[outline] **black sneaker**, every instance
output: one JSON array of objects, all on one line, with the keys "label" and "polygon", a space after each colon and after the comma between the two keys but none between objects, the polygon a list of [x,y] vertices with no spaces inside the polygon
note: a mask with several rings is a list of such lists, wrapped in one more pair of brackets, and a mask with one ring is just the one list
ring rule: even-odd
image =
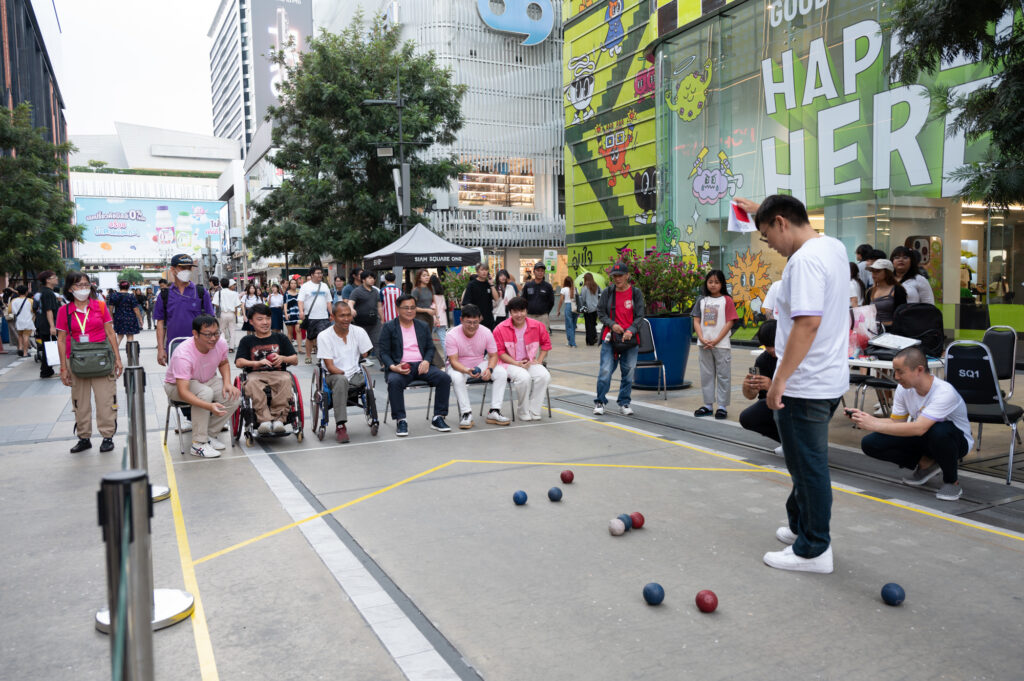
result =
[{"label": "black sneaker", "polygon": [[91,440],[84,438],[79,438],[77,444],[70,449],[70,453],[78,453],[86,450],[91,448]]},{"label": "black sneaker", "polygon": [[450,432],[451,428],[446,423],[443,416],[439,415],[433,418],[431,422],[431,428],[438,431],[443,432]]},{"label": "black sneaker", "polygon": [[711,409],[705,406],[702,406],[694,412],[694,417],[702,417],[712,415],[713,413]]},{"label": "black sneaker", "polygon": [[99,449],[100,453],[112,451],[114,448],[114,444],[111,438],[103,438]]},{"label": "black sneaker", "polygon": [[403,419],[396,422],[396,437],[404,437],[408,435],[408,425],[406,420]]}]

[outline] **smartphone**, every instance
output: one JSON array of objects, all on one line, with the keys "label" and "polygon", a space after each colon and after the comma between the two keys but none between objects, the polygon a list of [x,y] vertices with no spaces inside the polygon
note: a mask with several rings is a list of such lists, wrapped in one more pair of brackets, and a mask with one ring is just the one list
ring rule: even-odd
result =
[{"label": "smartphone", "polygon": [[756,366],[754,366],[749,368],[748,373],[750,375],[759,375],[759,368]]},{"label": "smartphone", "polygon": [[855,410],[850,408],[846,408],[845,407],[844,412],[848,417],[851,417]]}]

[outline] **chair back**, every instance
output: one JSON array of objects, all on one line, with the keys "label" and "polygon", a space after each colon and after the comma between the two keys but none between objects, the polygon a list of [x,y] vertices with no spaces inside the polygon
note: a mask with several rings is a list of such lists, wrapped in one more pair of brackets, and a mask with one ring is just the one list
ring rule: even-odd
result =
[{"label": "chair back", "polygon": [[192,338],[192,336],[188,336],[184,337],[178,337],[171,339],[168,345],[168,362],[172,356],[175,350],[184,342]]},{"label": "chair back", "polygon": [[639,336],[638,343],[638,354],[653,353],[656,360],[657,358],[657,353],[652,330],[649,320],[645,318],[641,321],[638,331]]},{"label": "chair back", "polygon": [[894,312],[893,323],[891,332],[897,335],[920,340],[922,350],[927,356],[936,357],[942,356],[945,339],[944,332],[944,324],[941,311],[934,305],[925,303],[913,303],[899,306]]},{"label": "chair back", "polygon": [[961,340],[952,342],[947,348],[944,359],[945,369],[945,380],[950,383],[968,405],[990,405],[997,404],[1004,410],[1002,396],[991,351],[983,342]]},{"label": "chair back", "polygon": [[997,376],[1000,381],[1010,380],[1010,387],[1006,397],[1008,398],[1013,395],[1015,372],[1017,336],[1016,330],[1009,326],[993,326],[985,331],[982,342],[990,349],[992,354]]}]

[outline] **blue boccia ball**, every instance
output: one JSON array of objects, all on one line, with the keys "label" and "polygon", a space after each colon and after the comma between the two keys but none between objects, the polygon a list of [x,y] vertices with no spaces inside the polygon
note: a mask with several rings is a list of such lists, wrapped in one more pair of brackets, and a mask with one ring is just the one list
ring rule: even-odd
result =
[{"label": "blue boccia ball", "polygon": [[626,531],[632,530],[632,520],[629,514],[621,514],[616,517],[622,521],[625,526]]},{"label": "blue boccia ball", "polygon": [[513,494],[513,500],[516,505],[524,505],[527,500],[527,495],[525,491],[519,490]]},{"label": "blue boccia ball", "polygon": [[894,606],[900,605],[905,599],[906,595],[904,589],[899,585],[895,583],[887,583],[882,587],[881,594],[882,599],[887,605]]},{"label": "blue boccia ball", "polygon": [[548,498],[553,502],[557,502],[561,500],[562,496],[562,490],[558,487],[552,487],[548,492]]},{"label": "blue boccia ball", "polygon": [[652,605],[657,605],[661,604],[665,596],[665,592],[663,588],[659,583],[647,583],[643,589],[643,597],[647,604]]}]

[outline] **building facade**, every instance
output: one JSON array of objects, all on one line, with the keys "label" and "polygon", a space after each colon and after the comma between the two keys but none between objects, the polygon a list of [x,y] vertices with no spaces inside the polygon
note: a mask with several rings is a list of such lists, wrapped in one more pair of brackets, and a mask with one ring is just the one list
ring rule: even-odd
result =
[{"label": "building facade", "polygon": [[[855,247],[865,242],[889,254],[897,245],[918,249],[948,330],[958,337],[972,337],[992,323],[1024,328],[1024,209],[997,212],[961,201],[950,171],[984,156],[985,142],[970,144],[949,128],[951,120],[932,111],[926,88],[936,82],[966,91],[992,84],[992,74],[982,65],[956,59],[943,64],[940,73],[909,85],[890,80],[887,63],[899,44],[885,28],[888,6],[861,0],[737,1],[692,3],[657,0],[604,0],[571,4],[580,11],[567,22],[564,79],[568,88],[581,78],[571,66],[597,42],[604,58],[611,38],[587,38],[592,34],[619,35],[613,23],[622,21],[623,53],[610,64],[598,61],[591,130],[572,122],[580,107],[566,102],[569,261],[580,270],[604,268],[625,245],[641,251],[652,249],[710,263],[726,272],[733,297],[750,328],[770,283],[781,276],[784,260],[751,234],[727,231],[729,202],[736,195],[758,200],[776,192],[791,193],[806,203],[813,227],[844,242],[853,261]],[[626,78],[601,75],[604,68],[623,71]],[[995,31],[1013,30],[1008,18]]]}]

